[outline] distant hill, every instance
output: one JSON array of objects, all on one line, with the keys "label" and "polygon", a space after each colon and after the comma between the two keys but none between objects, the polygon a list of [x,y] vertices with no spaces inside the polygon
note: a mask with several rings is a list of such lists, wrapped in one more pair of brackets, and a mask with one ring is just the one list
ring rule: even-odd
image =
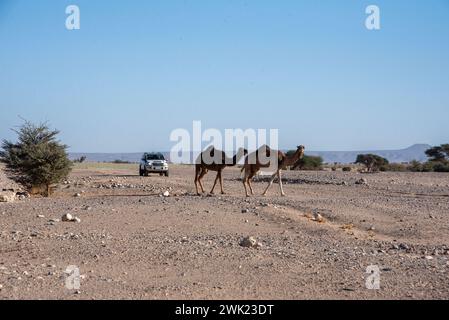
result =
[{"label": "distant hill", "polygon": [[395,150],[382,150],[348,151],[314,151],[306,152],[307,155],[314,155],[321,156],[325,162],[330,163],[338,162],[339,163],[354,163],[358,154],[364,154],[369,153],[376,154],[394,163],[409,162],[413,160],[424,161],[428,159],[424,152],[428,149],[432,147],[427,144],[415,144],[405,149]]},{"label": "distant hill", "polygon": [[[372,153],[386,158],[391,162],[409,162],[413,160],[426,161],[427,158],[424,152],[432,146],[425,144],[416,144],[405,149],[397,150],[358,151],[306,151],[306,155],[317,155],[323,158],[324,162],[331,163],[337,162],[340,163],[353,163],[355,160],[358,154],[365,153]],[[120,160],[135,163],[139,162],[143,153],[144,152],[138,153],[69,153],[69,157],[71,160],[80,158],[82,156],[87,156],[87,161],[94,162],[111,162],[115,160]],[[162,152],[167,159],[169,159],[169,152]]]},{"label": "distant hill", "polygon": [[120,160],[129,162],[133,163],[136,162],[140,162],[141,157],[142,159],[143,152],[139,153],[69,153],[69,159],[71,160],[78,159],[82,156],[86,156],[86,161],[93,162],[112,162],[116,160]]}]

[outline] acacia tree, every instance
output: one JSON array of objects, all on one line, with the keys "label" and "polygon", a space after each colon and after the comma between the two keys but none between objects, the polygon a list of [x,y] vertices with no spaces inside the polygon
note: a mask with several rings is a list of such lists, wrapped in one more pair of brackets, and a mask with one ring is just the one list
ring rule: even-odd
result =
[{"label": "acacia tree", "polygon": [[15,143],[5,140],[2,143],[2,151],[0,151],[0,161],[6,165],[6,171],[10,178],[29,189],[35,187],[38,189],[45,187],[44,196],[50,196],[52,192],[52,185],[57,184],[67,177],[71,170],[72,163],[68,158],[66,150],[67,146],[59,142],[56,138],[60,131],[55,130],[50,130],[46,124],[35,125],[26,121],[18,130],[12,130],[18,134],[18,141]]},{"label": "acacia tree", "polygon": [[356,159],[355,163],[358,164],[362,164],[366,166],[368,172],[371,172],[379,170],[381,166],[387,165],[389,163],[387,159],[384,158],[374,154],[359,154]]},{"label": "acacia tree", "polygon": [[430,161],[435,161],[442,162],[447,161],[447,157],[449,160],[449,144],[441,144],[443,145],[433,147],[425,151],[426,155],[430,158]]},{"label": "acacia tree", "polygon": [[441,144],[443,145],[433,147],[425,151],[426,155],[430,158],[428,162],[427,161],[427,166],[432,168],[433,171],[438,172],[449,172],[449,144]]}]

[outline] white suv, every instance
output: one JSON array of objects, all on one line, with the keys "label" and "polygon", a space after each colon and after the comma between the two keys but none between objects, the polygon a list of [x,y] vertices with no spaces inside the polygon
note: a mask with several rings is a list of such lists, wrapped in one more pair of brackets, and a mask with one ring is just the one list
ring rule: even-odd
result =
[{"label": "white suv", "polygon": [[159,173],[162,177],[164,174],[167,178],[169,176],[169,172],[168,163],[164,157],[161,153],[145,153],[142,158],[139,167],[139,176],[148,176],[149,173]]}]

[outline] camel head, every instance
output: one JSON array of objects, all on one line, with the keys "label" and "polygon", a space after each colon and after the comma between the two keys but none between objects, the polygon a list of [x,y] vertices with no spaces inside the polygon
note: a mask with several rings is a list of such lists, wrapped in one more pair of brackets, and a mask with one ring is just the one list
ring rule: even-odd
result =
[{"label": "camel head", "polygon": [[300,145],[298,146],[297,147],[297,151],[299,155],[299,159],[300,159],[304,156],[305,146],[301,145]]}]

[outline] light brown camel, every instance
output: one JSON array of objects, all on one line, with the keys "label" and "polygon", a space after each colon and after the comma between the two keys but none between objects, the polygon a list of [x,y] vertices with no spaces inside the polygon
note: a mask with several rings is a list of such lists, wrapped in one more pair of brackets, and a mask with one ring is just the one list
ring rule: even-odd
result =
[{"label": "light brown camel", "polygon": [[238,163],[240,159],[248,154],[247,150],[241,147],[236,154],[231,158],[227,158],[225,152],[218,150],[213,147],[211,147],[201,153],[198,158],[195,165],[195,181],[194,179],[197,194],[200,195],[198,188],[198,183],[200,187],[203,194],[205,192],[201,181],[208,171],[216,171],[217,173],[215,181],[212,189],[210,193],[213,194],[216,185],[218,180],[220,180],[221,194],[224,194],[222,172],[225,167],[230,166],[234,166]]},{"label": "light brown camel", "polygon": [[[297,147],[297,149],[295,153],[289,156],[280,151],[271,150],[268,146],[264,146],[258,150],[253,154],[250,155],[246,158],[244,166],[241,171],[244,171],[243,183],[245,190],[246,196],[249,197],[248,191],[246,185],[247,183],[253,196],[254,193],[251,184],[251,179],[259,172],[261,168],[269,168],[273,164],[269,161],[266,163],[260,161],[262,155],[264,155],[265,159],[273,159],[273,161],[277,161],[276,172],[272,175],[269,183],[263,194],[265,196],[277,175],[278,178],[281,196],[285,196],[282,185],[281,170],[283,170],[287,167],[295,164],[299,160],[303,157],[305,148],[303,145]],[[270,157],[272,152],[277,152],[277,157]],[[264,147],[265,147],[265,155],[259,153],[263,152]]]}]

